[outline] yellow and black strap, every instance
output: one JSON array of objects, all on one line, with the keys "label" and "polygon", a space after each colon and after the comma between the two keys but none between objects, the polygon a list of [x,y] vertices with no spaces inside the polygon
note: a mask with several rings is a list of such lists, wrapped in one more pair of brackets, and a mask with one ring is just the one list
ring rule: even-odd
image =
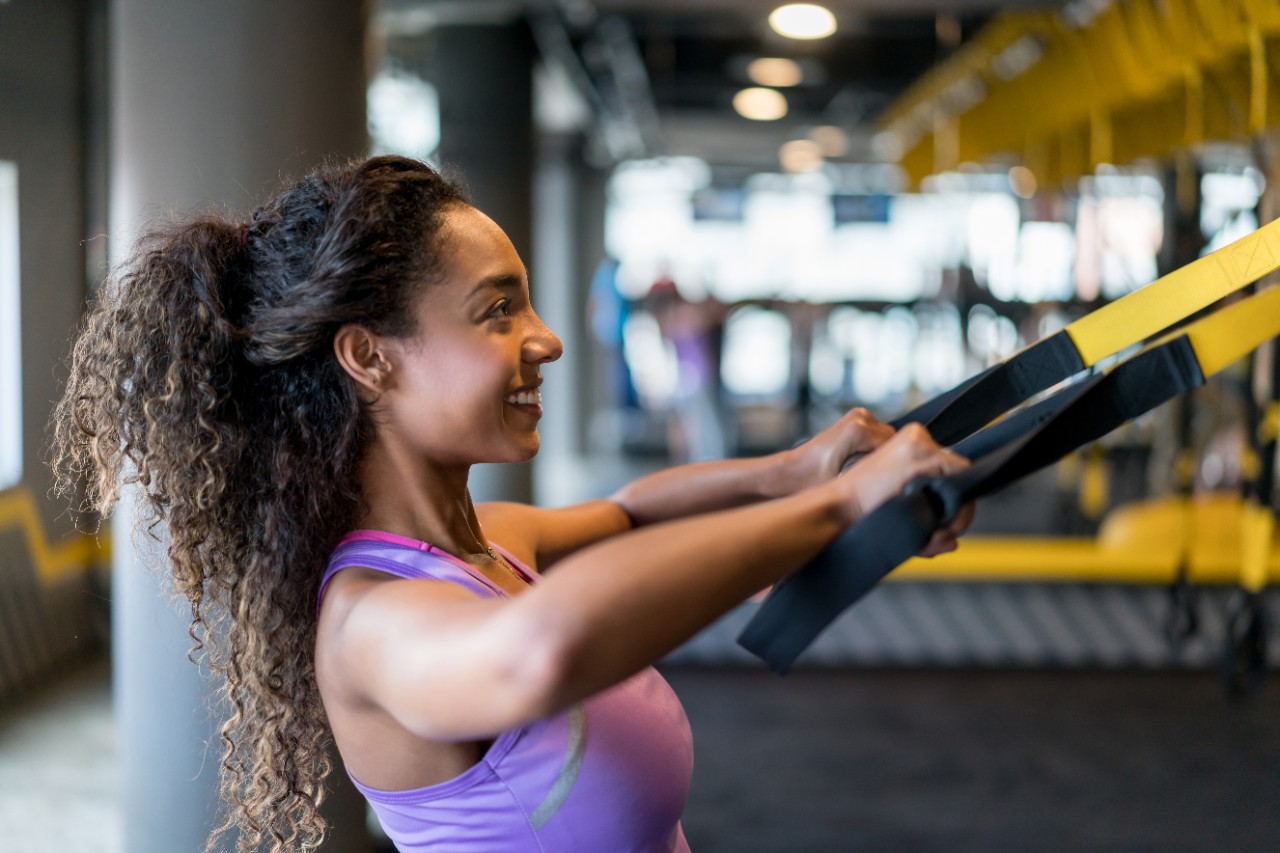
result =
[{"label": "yellow and black strap", "polygon": [[[949,522],[962,506],[1049,464],[1175,396],[1188,392],[1280,332],[1280,287],[1248,297],[1154,341],[1107,372],[1094,374],[956,443],[955,449],[975,462],[957,475],[920,480],[846,531],[810,563],[775,587],[738,639],[740,643],[782,673],[833,619],[864,595],[888,573],[923,548],[935,530]],[[1149,299],[1130,301],[1144,290],[1106,307],[1106,322],[1093,319],[1098,311],[1064,330],[1084,364],[1096,363],[1106,350],[1142,339],[1280,266],[1280,251],[1271,251],[1277,228],[1276,223],[1155,283],[1179,303],[1175,311]],[[957,406],[981,383],[972,383],[948,405]],[[1229,268],[1221,256],[1225,251],[1229,260],[1243,251],[1245,258]],[[984,413],[978,427],[992,418]],[[1114,310],[1126,302],[1123,314]]]},{"label": "yellow and black strap", "polygon": [[895,428],[910,422],[924,423],[937,441],[950,446],[1032,396],[1108,358],[1169,329],[1261,277],[1280,268],[1280,218],[1218,250],[1160,278],[1146,286],[1100,308],[893,421]]}]

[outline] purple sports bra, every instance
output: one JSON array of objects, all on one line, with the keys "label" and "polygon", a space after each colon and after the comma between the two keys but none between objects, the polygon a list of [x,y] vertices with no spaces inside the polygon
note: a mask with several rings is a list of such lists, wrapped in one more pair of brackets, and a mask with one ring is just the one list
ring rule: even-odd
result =
[{"label": "purple sports bra", "polygon": [[[370,788],[353,779],[400,852],[443,851],[450,853],[502,853],[509,850],[558,853],[688,853],[680,822],[692,771],[692,740],[687,718],[672,689],[652,667],[630,679],[557,714],[500,734],[479,762],[450,781],[414,790],[390,791]],[[406,577],[457,583],[481,596],[506,596],[505,592],[464,562],[425,542],[384,532],[360,530],[347,535],[334,551],[322,581],[321,595],[335,572],[356,565]],[[500,547],[501,555],[533,584],[535,576]]]}]

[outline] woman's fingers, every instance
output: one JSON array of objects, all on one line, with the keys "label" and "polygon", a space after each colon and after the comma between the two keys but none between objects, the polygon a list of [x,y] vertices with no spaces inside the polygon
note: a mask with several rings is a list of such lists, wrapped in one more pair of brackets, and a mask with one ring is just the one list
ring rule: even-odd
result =
[{"label": "woman's fingers", "polygon": [[875,418],[867,409],[858,407],[846,412],[840,419],[809,440],[787,452],[787,466],[791,473],[788,478],[790,492],[818,485],[840,474],[849,459],[871,451],[883,444],[894,435],[894,428]]},{"label": "woman's fingers", "polygon": [[852,410],[838,421],[836,426],[842,426],[848,437],[849,449],[851,453],[872,451],[896,434],[894,428],[876,418],[865,408],[858,407]]},{"label": "woman's fingers", "polygon": [[970,502],[963,506],[948,526],[947,528],[953,535],[957,537],[963,534],[971,524],[976,512],[976,503]]},{"label": "woman's fingers", "polygon": [[892,437],[896,431],[892,427],[876,418],[865,408],[857,407],[849,411],[834,424],[819,434],[815,441],[815,449],[827,455],[821,465],[827,477],[833,476],[841,472],[849,458],[870,452]]},{"label": "woman's fingers", "polygon": [[854,511],[853,520],[863,517],[886,500],[901,493],[906,484],[920,477],[935,477],[955,473],[969,466],[969,461],[962,456],[942,447],[935,442],[924,427],[918,424],[908,424],[891,436],[848,471],[848,477]]},{"label": "woman's fingers", "polygon": [[931,557],[956,550],[958,546],[957,537],[948,529],[944,528],[935,531],[926,546],[918,554],[922,557]]},{"label": "woman's fingers", "polygon": [[926,428],[916,422],[903,427],[893,439],[899,445],[904,464],[903,484],[922,476],[942,476],[958,472],[968,467],[970,463],[966,458],[937,444],[929,434]]},{"label": "woman's fingers", "polygon": [[971,523],[975,513],[975,505],[971,503],[966,503],[949,524],[935,531],[926,547],[919,552],[919,556],[926,557],[931,557],[956,550],[959,546],[958,540]]}]

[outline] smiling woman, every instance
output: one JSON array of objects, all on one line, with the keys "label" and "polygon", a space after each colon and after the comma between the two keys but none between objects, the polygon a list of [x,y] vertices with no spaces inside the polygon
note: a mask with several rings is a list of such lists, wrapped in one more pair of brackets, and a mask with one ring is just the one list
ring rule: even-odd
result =
[{"label": "smiling woman", "polygon": [[[802,565],[842,531],[919,474],[951,471],[965,464],[915,428],[894,432],[858,409],[799,448],[765,457],[682,466],[640,479],[606,499],[558,509],[472,502],[467,479],[475,463],[529,461],[539,448],[541,370],[559,358],[562,346],[531,306],[525,266],[502,230],[427,165],[399,157],[380,157],[319,171],[278,194],[243,224],[210,215],[171,223],[148,234],[98,294],[73,351],[71,376],[55,415],[55,468],[65,494],[85,475],[92,508],[106,513],[124,485],[138,484],[151,518],[169,523],[168,555],[176,589],[190,600],[197,647],[222,682],[229,715],[223,727],[222,790],[240,853],[312,849],[326,829],[316,808],[324,793],[329,737],[400,851],[687,850],[679,821],[691,775],[691,737],[681,704],[651,664],[738,603]],[[964,519],[930,544],[931,552],[952,548]],[[837,478],[845,459],[862,452],[866,458]]]},{"label": "smiling woman", "polygon": [[[541,381],[541,366],[561,357],[561,343],[539,319],[530,302],[526,270],[510,240],[492,220],[472,207],[460,205],[442,214],[442,238],[449,247],[449,261],[415,305],[413,335],[377,335],[358,323],[345,324],[337,333],[335,344],[338,361],[371,401],[377,399],[382,415],[378,440],[367,455],[364,464],[381,470],[366,478],[373,489],[391,480],[381,466],[402,471],[428,460],[452,457],[468,462],[527,462],[538,450],[537,422],[543,411],[533,400]],[[466,448],[458,440],[464,435],[468,439]]]}]

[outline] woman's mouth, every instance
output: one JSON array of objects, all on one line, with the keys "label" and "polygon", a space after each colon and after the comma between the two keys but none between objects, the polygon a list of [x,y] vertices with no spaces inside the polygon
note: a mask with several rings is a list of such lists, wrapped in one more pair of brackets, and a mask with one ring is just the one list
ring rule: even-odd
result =
[{"label": "woman's mouth", "polygon": [[505,402],[531,414],[542,415],[542,399],[540,389],[535,388],[528,390],[524,390],[513,393],[504,398]]}]

